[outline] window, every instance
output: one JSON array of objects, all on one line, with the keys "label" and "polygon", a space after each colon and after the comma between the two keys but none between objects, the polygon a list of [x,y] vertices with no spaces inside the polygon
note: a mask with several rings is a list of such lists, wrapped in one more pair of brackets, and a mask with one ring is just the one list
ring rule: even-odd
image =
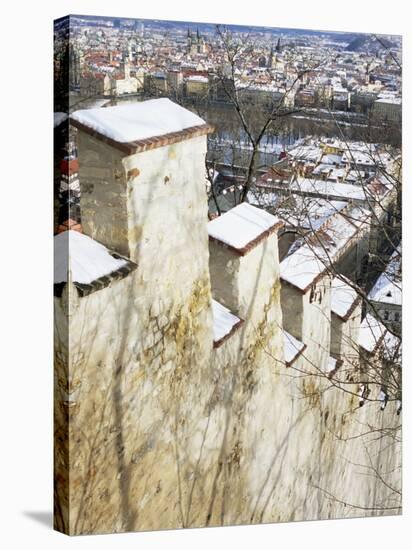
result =
[{"label": "window", "polygon": [[315,297],[315,291],[313,287],[311,288],[310,297],[310,303],[312,303]]}]

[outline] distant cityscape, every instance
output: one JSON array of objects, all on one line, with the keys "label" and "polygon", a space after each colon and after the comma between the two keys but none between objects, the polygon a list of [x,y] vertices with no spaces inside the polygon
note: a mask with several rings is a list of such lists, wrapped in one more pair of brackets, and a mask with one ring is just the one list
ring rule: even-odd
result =
[{"label": "distant cityscape", "polygon": [[[225,65],[224,53],[218,29],[231,31],[233,41],[249,40],[250,48],[243,52],[235,75],[239,85],[269,101],[278,98],[288,89],[286,106],[314,109],[326,109],[363,115],[373,114],[384,120],[399,121],[401,109],[401,36],[358,35],[342,33],[230,26],[226,27],[209,24],[202,24],[71,16],[70,21],[70,90],[82,96],[118,97],[133,94],[143,94],[153,96],[175,96],[194,101],[207,99],[213,102],[226,102],[226,97],[220,86],[216,84],[216,72]],[[57,51],[63,45],[68,28],[66,19],[61,25],[56,23]]]}]

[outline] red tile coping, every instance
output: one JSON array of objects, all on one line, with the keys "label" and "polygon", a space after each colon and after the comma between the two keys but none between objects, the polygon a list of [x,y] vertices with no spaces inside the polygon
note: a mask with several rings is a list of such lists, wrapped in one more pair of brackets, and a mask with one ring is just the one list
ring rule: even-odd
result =
[{"label": "red tile coping", "polygon": [[239,319],[239,321],[233,325],[230,331],[224,336],[218,340],[214,341],[213,344],[213,348],[218,348],[236,332],[244,322],[244,320],[243,319]]},{"label": "red tile coping", "polygon": [[79,168],[78,159],[74,159],[70,160],[62,159],[60,163],[60,169],[62,173],[67,175],[71,175],[78,172]]},{"label": "red tile coping", "polygon": [[350,317],[356,308],[360,303],[362,299],[363,298],[359,295],[358,295],[344,316],[342,316],[332,311],[330,313],[334,315],[343,321],[346,322]]},{"label": "red tile coping", "polygon": [[303,295],[307,293],[311,288],[329,274],[330,276],[334,274],[333,270],[332,272],[333,267],[325,266],[325,268],[313,278],[311,282],[304,288],[302,289],[298,287],[294,284],[282,278],[280,274],[281,284],[287,286],[294,289]]},{"label": "red tile coping", "polygon": [[242,248],[237,248],[233,246],[229,245],[215,237],[209,235],[209,240],[215,242],[228,249],[240,256],[244,256],[247,254],[259,244],[277,230],[284,225],[284,221],[278,221],[272,226],[264,231],[254,239]]},{"label": "red tile coping", "polygon": [[57,230],[57,234],[70,230],[78,231],[78,232],[82,233],[82,225],[76,221],[71,219],[68,219],[68,220],[59,225]]},{"label": "red tile coping", "polygon": [[296,360],[302,355],[305,350],[306,350],[307,346],[305,343],[302,347],[293,358],[291,361],[285,361],[285,365],[287,368],[291,367]]},{"label": "red tile coping", "polygon": [[70,123],[76,128],[102,141],[128,155],[134,154],[184,141],[193,138],[209,134],[214,132],[214,126],[207,124],[194,126],[180,131],[135,141],[124,143],[119,142],[102,134],[99,132],[71,118]]}]

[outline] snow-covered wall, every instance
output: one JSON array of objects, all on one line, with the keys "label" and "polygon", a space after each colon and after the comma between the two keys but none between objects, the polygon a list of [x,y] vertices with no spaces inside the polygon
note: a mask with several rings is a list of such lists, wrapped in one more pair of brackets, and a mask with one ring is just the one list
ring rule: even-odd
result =
[{"label": "snow-covered wall", "polygon": [[[239,254],[208,237],[207,202],[204,174],[206,133],[161,140],[130,153],[79,128],[78,139],[83,233],[115,252],[125,255],[138,266],[121,279],[104,279],[99,289],[81,297],[71,279],[55,299],[56,363],[55,369],[56,453],[56,528],[72,534],[252,523],[366,515],[364,508],[385,496],[375,478],[364,476],[361,468],[347,464],[348,457],[356,457],[359,464],[367,461],[360,439],[354,437],[361,423],[380,413],[374,402],[360,410],[355,396],[325,389],[327,382],[323,377],[309,378],[284,364],[284,327],[307,346],[294,365],[302,367],[313,364],[323,372],[330,356],[330,278],[324,277],[313,285],[313,292],[282,292],[282,309],[277,230],[265,231]],[[233,318],[242,320],[219,346],[215,346],[212,297],[231,311]],[[385,466],[395,468],[398,454],[385,448]],[[360,508],[344,506],[344,500],[360,504]]]},{"label": "snow-covered wall", "polygon": [[[70,416],[69,429],[70,466],[61,452],[56,466],[61,484],[60,491],[70,501],[71,513],[64,528],[73,533],[131,530],[250,522],[263,486],[272,480],[267,467],[277,449],[271,446],[272,428],[278,414],[271,398],[275,390],[271,355],[283,358],[283,349],[277,233],[266,234],[256,246],[235,262],[238,302],[232,305],[235,313],[246,320],[217,350],[213,346],[213,326],[207,226],[207,202],[204,175],[206,136],[198,136],[126,156],[99,139],[79,130],[79,157],[84,232],[113,251],[127,255],[138,267],[126,277],[81,298],[73,285],[56,298],[56,330],[57,356],[64,357],[64,348],[70,348],[69,368],[62,360],[55,368],[64,391],[57,394],[57,418],[61,418],[60,435],[64,439],[66,406]],[[71,314],[66,320],[68,294]]]},{"label": "snow-covered wall", "polygon": [[[127,255],[138,265],[136,271],[124,279],[78,300],[69,321],[70,351],[76,364],[69,367],[69,376],[79,380],[79,398],[71,408],[70,438],[71,456],[70,472],[71,510],[69,530],[75,532],[171,527],[186,521],[179,512],[177,488],[187,484],[188,473],[179,481],[179,469],[193,468],[194,460],[187,456],[188,441],[204,413],[209,382],[210,355],[213,348],[212,312],[208,262],[207,201],[204,180],[204,159],[206,151],[206,135],[132,155],[125,155],[95,137],[79,131],[79,158],[82,189],[82,219],[84,232],[116,252]],[[168,511],[158,509],[162,501]]]},{"label": "snow-covered wall", "polygon": [[281,299],[285,330],[304,343],[306,347],[304,356],[301,360],[316,367],[320,372],[325,372],[330,350],[330,322],[331,318],[330,289],[331,281],[329,276],[326,274],[311,285],[305,292],[283,280],[281,292]]},{"label": "snow-covered wall", "polygon": [[357,346],[359,334],[359,329],[361,322],[361,303],[359,302],[346,320],[344,320],[333,313],[331,316],[331,355],[337,359],[345,361],[350,364],[354,362],[355,358],[358,353]]}]

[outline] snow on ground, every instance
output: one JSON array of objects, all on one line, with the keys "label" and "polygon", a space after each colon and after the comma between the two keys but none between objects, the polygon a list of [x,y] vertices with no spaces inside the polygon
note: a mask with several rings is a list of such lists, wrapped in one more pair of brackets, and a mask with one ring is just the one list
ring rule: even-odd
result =
[{"label": "snow on ground", "polygon": [[114,258],[106,247],[89,237],[76,231],[66,231],[59,234],[54,237],[54,262],[55,266],[54,283],[67,282],[68,278],[69,262],[73,281],[82,284],[89,284],[96,280],[117,270],[127,264],[127,260]]},{"label": "snow on ground", "polygon": [[287,364],[290,364],[303,349],[305,344],[298,340],[289,333],[283,330],[284,340],[284,359]]},{"label": "snow on ground", "polygon": [[357,298],[357,291],[344,281],[344,276],[336,277],[332,280],[331,294],[331,311],[340,317],[344,318]]},{"label": "snow on ground", "polygon": [[214,341],[216,342],[220,340],[230,333],[233,328],[240,320],[239,318],[230,312],[231,311],[215,300],[212,300],[213,323]]},{"label": "snow on ground", "polygon": [[242,203],[224,214],[216,218],[208,223],[208,232],[210,236],[236,249],[242,249],[252,241],[258,237],[264,232],[279,223],[279,219],[263,210],[246,203]]},{"label": "snow on ground", "polygon": [[88,109],[76,111],[70,116],[75,120],[105,136],[121,143],[125,143],[180,131],[195,126],[204,125],[205,121],[196,115],[166,98],[160,98],[136,103],[103,108]]}]

